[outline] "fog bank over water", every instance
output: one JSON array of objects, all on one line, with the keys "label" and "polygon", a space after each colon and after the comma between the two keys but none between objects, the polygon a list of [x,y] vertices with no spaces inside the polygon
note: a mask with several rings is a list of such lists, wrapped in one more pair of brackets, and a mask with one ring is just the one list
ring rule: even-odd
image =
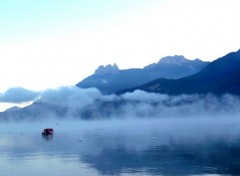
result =
[{"label": "fog bank over water", "polygon": [[[78,142],[79,140],[84,141],[88,141],[94,138],[102,139],[109,138],[113,138],[116,143],[109,144],[109,141],[105,141],[102,145],[110,145],[110,147],[118,147],[119,140],[127,139],[124,145],[131,145],[127,147],[144,148],[152,144],[152,142],[164,145],[168,145],[176,143],[182,143],[195,144],[209,141],[209,140],[217,142],[223,141],[229,143],[239,141],[240,137],[240,119],[232,118],[233,119],[225,118],[212,119],[206,118],[199,119],[195,118],[171,118],[169,119],[165,118],[159,119],[154,118],[150,119],[114,119],[89,121],[77,120],[51,120],[43,122],[20,122],[0,123],[0,130],[1,135],[0,140],[0,144],[7,140],[7,136],[16,135],[22,138],[26,135],[41,135],[41,131],[45,128],[53,128],[55,137],[65,135],[72,138]],[[143,140],[147,143],[138,143],[138,141],[131,141],[134,140]]]},{"label": "fog bank over water", "polygon": [[94,88],[86,89],[80,89],[76,87],[62,87],[57,89],[50,89],[45,91],[40,94],[39,99],[29,106],[24,108],[3,113],[0,113],[0,119],[7,121],[20,121],[24,120],[29,121],[40,121],[49,119],[74,120],[78,119],[91,120],[114,119],[147,119],[151,118],[156,119],[165,119],[174,118],[178,119],[189,118],[195,118],[204,120],[209,119],[227,119],[236,120],[240,118],[240,99],[239,97],[228,94],[217,96],[211,94],[203,95],[185,95],[171,96],[164,94],[148,93],[140,90],[130,93],[126,93],[118,96],[113,94],[111,95],[102,95],[99,90]]},{"label": "fog bank over water", "polygon": [[[142,171],[148,175],[203,175],[207,173],[226,174],[239,174],[239,158],[240,120],[233,119],[219,118],[218,120],[206,118],[199,119],[195,118],[167,118],[153,119],[114,119],[89,121],[75,120],[52,120],[43,122],[28,122],[8,123],[0,124],[0,152],[3,156],[0,160],[5,164],[6,162],[8,167],[0,166],[0,168],[10,173],[9,165],[15,168],[23,170],[28,173],[32,170],[39,172],[39,168],[43,167],[51,173],[48,175],[58,175],[59,170],[66,174],[73,173],[74,170],[79,171],[80,167],[91,169],[94,173],[83,175],[119,175],[126,172],[130,175],[141,175]],[[52,127],[55,131],[53,136],[41,136],[41,130],[46,127]],[[48,163],[49,159],[52,159],[51,168],[50,172]],[[74,169],[68,167],[68,165],[79,166]]]},{"label": "fog bank over water", "polygon": [[57,90],[51,90],[43,93],[39,101],[48,103],[67,108],[67,112],[64,119],[72,118],[91,119],[119,118],[123,119],[136,118],[165,118],[176,117],[180,118],[189,117],[213,118],[224,117],[229,118],[240,115],[240,99],[239,97],[227,94],[219,96],[211,95],[213,94],[201,95],[187,95],[171,96],[164,94],[149,93],[139,90],[132,93],[126,93],[119,96],[113,95],[102,95],[96,88],[88,89],[81,89],[74,87],[64,87]]}]

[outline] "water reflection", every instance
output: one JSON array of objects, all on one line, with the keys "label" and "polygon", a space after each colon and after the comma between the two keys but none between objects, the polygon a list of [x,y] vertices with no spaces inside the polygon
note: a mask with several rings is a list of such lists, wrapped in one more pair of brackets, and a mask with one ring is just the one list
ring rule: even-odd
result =
[{"label": "water reflection", "polygon": [[146,173],[155,175],[180,175],[203,174],[234,174],[238,175],[240,172],[239,165],[240,147],[238,143],[233,146],[229,146],[225,144],[213,144],[209,145],[201,144],[203,145],[189,146],[178,145],[174,146],[156,146],[140,152],[126,149],[127,148],[120,147],[116,149],[106,149],[97,155],[85,155],[81,157],[81,160],[87,163],[89,163],[103,174],[117,175],[123,172],[135,173],[139,172],[144,169]]},{"label": "water reflection", "polygon": [[[77,130],[58,130],[54,135],[45,136],[41,136],[40,132],[33,132],[17,133],[10,133],[0,134],[0,154],[8,158],[1,162],[5,163],[5,171],[4,175],[11,175],[11,169],[7,170],[6,168],[19,168],[31,164],[31,173],[37,172],[41,166],[47,170],[43,175],[63,175],[84,172],[84,175],[122,175],[126,174],[133,175],[200,175],[205,174],[236,175],[240,175],[240,130],[234,126],[222,126],[217,130],[211,126],[195,127],[190,128],[160,129],[123,129],[99,129]],[[25,172],[17,174],[20,175],[28,175],[30,171],[26,166]],[[46,167],[50,164],[51,168]]]},{"label": "water reflection", "polygon": [[42,138],[47,141],[52,141],[54,139],[54,135],[42,135]]}]

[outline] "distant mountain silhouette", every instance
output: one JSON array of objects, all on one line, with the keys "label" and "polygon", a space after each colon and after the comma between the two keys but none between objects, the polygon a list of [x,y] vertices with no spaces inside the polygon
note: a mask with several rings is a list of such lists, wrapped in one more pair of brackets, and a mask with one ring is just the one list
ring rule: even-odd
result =
[{"label": "distant mountain silhouette", "polygon": [[113,65],[101,66],[96,70],[94,74],[86,78],[77,84],[78,87],[83,88],[87,88],[94,87],[98,88],[101,92],[105,94],[109,94],[114,93],[120,90],[135,87],[146,83],[159,78],[164,78],[175,79],[180,78],[194,74],[198,72],[206,66],[209,62],[204,62],[198,59],[193,60],[189,60],[181,56],[170,56],[162,58],[158,63],[151,64],[147,66],[142,69],[138,68],[132,69],[120,70],[116,64]]},{"label": "distant mountain silhouette", "polygon": [[211,93],[218,94],[229,93],[233,94],[240,95],[240,50],[236,51],[238,52],[233,52],[226,55],[214,61],[209,64],[203,69],[198,73],[184,78],[178,79],[157,79],[141,86],[130,89],[123,90],[118,92],[119,94],[127,92],[131,92],[137,89],[143,90],[148,92],[152,92],[161,93],[172,95],[185,94],[202,94]]},{"label": "distant mountain silhouette", "polygon": [[11,108],[3,112],[0,112],[0,121],[18,121],[27,120],[32,121],[45,120],[50,118],[59,117],[57,118],[63,117],[65,116],[69,108],[58,105],[44,102],[39,102],[37,101],[23,108],[17,108],[11,109]]},{"label": "distant mountain silhouette", "polygon": [[57,103],[52,104],[52,103],[37,101],[23,108],[18,108],[14,107],[13,109],[11,108],[3,112],[0,112],[0,122],[5,121],[5,122],[12,121],[43,121],[48,120],[52,118],[57,119],[69,119],[67,120],[75,119],[79,119],[88,120],[98,118],[96,119],[106,118],[110,118],[113,113],[117,111],[118,108],[122,108],[127,102],[123,100],[111,101],[112,102],[98,100],[98,101],[92,103],[92,104],[82,107],[72,106],[74,107],[68,106],[64,106],[60,105]]},{"label": "distant mountain silhouette", "polygon": [[20,110],[21,108],[17,106],[14,106],[10,108],[5,110],[5,112],[14,112]]}]

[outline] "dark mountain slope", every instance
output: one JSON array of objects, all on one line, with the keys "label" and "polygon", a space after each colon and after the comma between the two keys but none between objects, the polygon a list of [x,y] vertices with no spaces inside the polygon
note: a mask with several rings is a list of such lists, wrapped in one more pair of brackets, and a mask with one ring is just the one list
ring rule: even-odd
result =
[{"label": "dark mountain slope", "polygon": [[164,78],[175,79],[180,78],[194,74],[198,72],[208,64],[208,62],[204,62],[198,59],[193,60],[189,60],[181,56],[170,56],[162,58],[158,63],[151,64],[147,66],[142,69],[133,69],[119,70],[116,64],[113,65],[101,66],[96,70],[94,74],[86,78],[77,84],[78,87],[83,88],[97,87],[102,93],[109,94],[114,93],[118,91],[123,89],[135,87],[141,85],[158,78]]},{"label": "dark mountain slope", "polygon": [[137,89],[143,90],[149,92],[164,93],[172,95],[183,94],[188,94],[201,93],[199,94],[212,93],[217,94],[228,93],[240,95],[240,51],[230,53],[214,61],[206,66],[203,70],[196,74],[183,78],[175,80],[173,79],[158,79],[144,85],[130,89],[124,90],[117,93],[123,93],[129,91],[133,91]]}]

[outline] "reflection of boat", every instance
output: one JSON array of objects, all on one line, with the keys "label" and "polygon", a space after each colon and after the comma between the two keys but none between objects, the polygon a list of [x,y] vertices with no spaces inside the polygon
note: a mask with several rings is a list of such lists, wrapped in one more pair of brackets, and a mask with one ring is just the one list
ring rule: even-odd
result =
[{"label": "reflection of boat", "polygon": [[54,131],[52,128],[47,128],[42,131],[42,135],[52,135]]},{"label": "reflection of boat", "polygon": [[42,138],[47,141],[52,141],[54,136],[55,135],[42,135]]}]

